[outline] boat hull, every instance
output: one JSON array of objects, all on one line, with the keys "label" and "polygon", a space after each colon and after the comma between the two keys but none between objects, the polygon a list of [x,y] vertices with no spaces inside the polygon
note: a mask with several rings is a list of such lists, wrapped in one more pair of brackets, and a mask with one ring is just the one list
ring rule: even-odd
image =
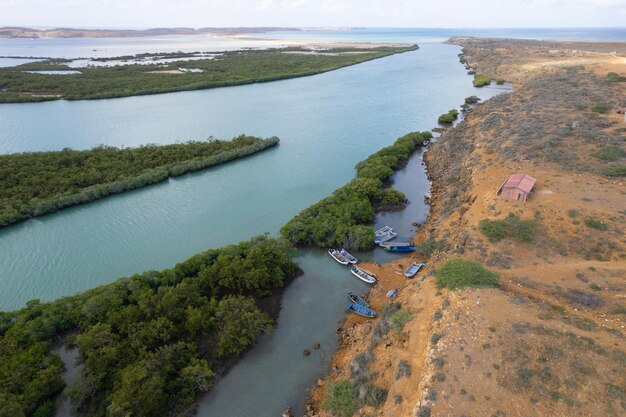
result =
[{"label": "boat hull", "polygon": [[347,302],[345,304],[349,311],[367,318],[372,318],[376,316],[376,312],[373,310],[367,307],[362,306],[357,304]]},{"label": "boat hull", "polygon": [[378,281],[377,280],[373,275],[369,274],[361,269],[357,267],[353,267],[351,270],[351,273],[364,282],[370,284],[374,284]]}]

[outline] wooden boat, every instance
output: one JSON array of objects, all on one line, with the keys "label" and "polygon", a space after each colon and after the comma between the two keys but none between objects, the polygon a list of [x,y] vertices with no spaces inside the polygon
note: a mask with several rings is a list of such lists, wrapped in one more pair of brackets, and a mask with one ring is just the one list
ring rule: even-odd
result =
[{"label": "wooden boat", "polygon": [[387,230],[387,231],[376,236],[374,242],[376,244],[382,244],[382,243],[390,240],[397,236],[397,234],[392,228],[391,230]]},{"label": "wooden boat", "polygon": [[360,268],[356,266],[352,268],[351,269],[351,273],[363,281],[369,284],[375,284],[377,281],[376,277],[371,273]]},{"label": "wooden boat", "polygon": [[339,250],[335,249],[329,249],[328,251],[329,255],[339,263],[343,265],[348,265],[349,263],[348,259],[347,259],[343,256]]},{"label": "wooden boat", "polygon": [[394,229],[389,226],[384,226],[384,227],[375,231],[375,236],[377,237],[388,232],[393,231],[393,230]]},{"label": "wooden boat", "polygon": [[398,291],[400,291],[396,288],[393,289],[387,292],[386,297],[389,298],[396,298],[398,295]]},{"label": "wooden boat", "polygon": [[404,274],[406,277],[411,278],[416,275],[419,271],[419,270],[426,264],[422,263],[413,262],[406,270]]},{"label": "wooden boat", "polygon": [[415,250],[416,246],[409,242],[386,242],[379,245],[389,252],[411,252]]},{"label": "wooden boat", "polygon": [[349,263],[354,264],[358,263],[357,262],[357,259],[346,250],[343,248],[340,249],[340,254],[346,259],[347,259]]},{"label": "wooden boat", "polygon": [[348,292],[348,298],[352,303],[360,305],[364,307],[369,307],[368,303],[361,297],[358,295],[352,292]]},{"label": "wooden boat", "polygon": [[372,318],[376,316],[376,312],[373,310],[367,307],[362,306],[354,303],[350,303],[346,302],[345,304],[348,309],[349,310],[355,313],[365,317]]}]

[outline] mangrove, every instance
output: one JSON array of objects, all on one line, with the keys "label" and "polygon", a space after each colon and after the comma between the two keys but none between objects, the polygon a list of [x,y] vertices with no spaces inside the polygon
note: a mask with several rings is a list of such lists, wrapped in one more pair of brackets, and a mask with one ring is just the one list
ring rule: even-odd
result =
[{"label": "mangrove", "polygon": [[365,250],[373,247],[374,233],[371,225],[374,220],[376,211],[395,209],[403,207],[406,201],[404,194],[389,187],[389,181],[394,172],[404,164],[414,150],[433,136],[429,131],[409,133],[397,139],[394,144],[380,150],[356,165],[357,177],[346,185],[334,191],[332,195],[316,203],[302,211],[281,228],[281,235],[297,246],[338,247]]},{"label": "mangrove", "polygon": [[32,71],[64,71],[73,70],[62,60],[51,60],[29,63],[18,66],[0,69],[0,103],[41,101],[63,99],[70,100],[110,98],[204,89],[271,81],[317,74],[391,55],[419,49],[417,45],[407,46],[384,46],[368,48],[334,48],[314,51],[306,48],[287,48],[220,52],[204,59],[193,59],[167,63],[137,64],[106,66],[90,66],[79,69],[80,74],[64,75],[40,74]]},{"label": "mangrove", "polygon": [[58,210],[160,182],[167,179],[203,169],[267,149],[280,143],[277,137],[265,139],[242,135],[228,141],[212,139],[159,146],[154,144],[131,148],[121,148],[102,146],[80,151],[66,148],[61,151],[43,152],[34,152],[0,155],[0,227],[54,212]]},{"label": "mangrove", "polygon": [[88,291],[47,303],[32,299],[22,310],[0,313],[0,416],[49,417],[54,415],[54,399],[65,389],[61,376],[64,366],[59,356],[51,350],[60,339],[67,347],[77,347],[82,368],[73,383],[65,390],[80,415],[120,417],[155,417],[193,414],[198,396],[210,390],[216,375],[254,344],[261,333],[269,331],[277,315],[269,302],[260,302],[269,296],[277,297],[286,282],[296,276],[298,269],[293,260],[295,249],[285,240],[259,236],[242,243],[200,253],[170,269],[137,274]]}]

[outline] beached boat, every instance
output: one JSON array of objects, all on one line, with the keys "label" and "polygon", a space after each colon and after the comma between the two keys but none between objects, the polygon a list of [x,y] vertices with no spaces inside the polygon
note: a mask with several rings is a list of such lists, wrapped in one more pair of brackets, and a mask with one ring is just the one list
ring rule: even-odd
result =
[{"label": "beached boat", "polygon": [[348,298],[352,303],[360,305],[364,307],[369,307],[368,303],[361,297],[358,295],[352,292],[348,292]]},{"label": "beached boat", "polygon": [[335,249],[329,249],[328,251],[329,255],[339,263],[343,265],[348,265],[349,263],[348,259],[347,259],[343,256],[339,250]]},{"label": "beached boat", "polygon": [[416,247],[414,244],[407,242],[386,242],[379,245],[389,252],[410,252],[414,251]]},{"label": "beached boat", "polygon": [[351,269],[351,273],[363,281],[370,284],[375,284],[377,281],[376,277],[371,273],[360,268],[356,266],[352,268]]},{"label": "beached boat", "polygon": [[346,259],[347,259],[349,263],[354,264],[358,263],[357,262],[357,259],[346,250],[343,248],[340,249],[340,254]]},{"label": "beached boat", "polygon": [[362,306],[354,303],[350,303],[346,302],[345,304],[348,309],[349,310],[355,313],[365,317],[372,318],[376,316],[376,312],[373,310],[367,307]]},{"label": "beached boat", "polygon": [[406,270],[403,274],[407,277],[410,278],[416,275],[419,271],[419,270],[426,264],[422,263],[413,262]]},{"label": "beached boat", "polygon": [[387,292],[386,297],[389,298],[397,298],[399,289],[395,288]]}]

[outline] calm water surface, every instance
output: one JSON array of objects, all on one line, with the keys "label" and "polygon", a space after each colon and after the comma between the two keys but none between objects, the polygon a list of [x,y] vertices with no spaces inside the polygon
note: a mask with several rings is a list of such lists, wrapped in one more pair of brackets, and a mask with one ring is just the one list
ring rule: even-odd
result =
[{"label": "calm water surface", "polygon": [[[12,152],[72,148],[83,149],[100,144],[133,146],[152,142],[165,143],[216,136],[231,137],[241,133],[281,137],[280,146],[249,158],[64,211],[0,230],[0,309],[16,309],[33,297],[48,300],[113,281],[117,277],[152,269],[163,269],[202,250],[240,241],[260,233],[276,234],[281,226],[301,210],[353,178],[355,163],[409,131],[431,129],[438,115],[460,104],[467,95],[491,96],[501,90],[474,89],[457,57],[459,47],[425,43],[419,51],[402,54],[311,77],[239,87],[111,100],[0,105],[0,152]],[[343,316],[343,301],[347,290],[363,291],[366,287],[322,251],[301,251],[297,259],[305,273],[287,289],[277,329],[251,350],[200,404],[200,415],[225,417],[276,416],[286,407],[301,405],[306,389],[324,372],[335,343],[336,322]],[[424,222],[426,210],[422,200],[429,187],[418,152],[404,171],[395,175],[396,186],[406,192],[412,202],[407,210],[379,217],[377,224],[390,223],[400,229],[400,237],[410,238],[413,221]],[[301,351],[319,341],[323,347],[305,359]],[[364,256],[381,262],[392,256],[378,251]]]}]

